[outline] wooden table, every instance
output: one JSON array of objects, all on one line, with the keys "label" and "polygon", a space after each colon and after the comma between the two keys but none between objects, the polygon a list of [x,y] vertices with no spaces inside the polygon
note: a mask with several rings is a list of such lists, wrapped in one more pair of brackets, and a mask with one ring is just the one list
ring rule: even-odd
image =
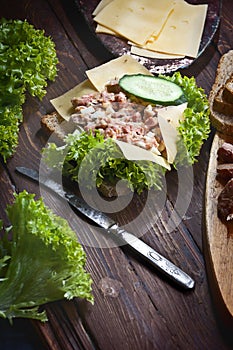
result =
[{"label": "wooden table", "polygon": [[[79,300],[57,302],[46,306],[49,322],[43,324],[33,321],[33,328],[41,337],[35,341],[31,328],[31,321],[22,322],[21,333],[25,328],[24,337],[16,337],[18,344],[22,338],[22,349],[27,337],[33,349],[45,347],[52,350],[93,349],[107,350],[112,349],[142,350],[147,349],[201,349],[221,350],[230,348],[230,336],[218,314],[216,304],[213,300],[207,276],[203,246],[203,226],[202,221],[205,180],[213,131],[208,140],[204,145],[197,163],[193,166],[194,180],[192,199],[183,219],[172,232],[166,232],[166,224],[176,200],[177,177],[174,171],[167,178],[169,198],[159,221],[153,222],[153,212],[146,212],[135,229],[142,230],[143,235],[142,239],[191,275],[196,281],[195,289],[186,292],[179,289],[129,250],[127,246],[107,248],[84,247],[87,255],[87,270],[91,273],[93,280],[94,306]],[[39,189],[37,185],[15,173],[15,166],[22,165],[38,169],[41,156],[41,148],[46,144],[47,140],[40,130],[40,119],[42,115],[53,110],[50,99],[58,96],[85,79],[85,70],[107,61],[112,57],[87,33],[82,31],[82,22],[70,1],[47,0],[1,0],[0,17],[26,19],[38,28],[43,28],[46,34],[51,36],[55,42],[59,61],[59,72],[55,82],[48,85],[46,96],[40,101],[29,96],[24,106],[24,122],[20,130],[19,145],[16,153],[5,165],[2,161],[0,168],[0,216],[5,219],[5,206],[13,201],[13,192],[25,189],[39,195]],[[221,24],[214,40],[200,58],[190,68],[181,72],[189,76],[194,75],[199,86],[203,87],[208,95],[214,80],[217,64],[220,56],[233,47],[233,27],[232,22],[233,4],[232,0],[223,0]],[[80,219],[82,231],[99,235],[97,228]],[[0,340],[9,329],[7,320],[1,320]],[[123,221],[132,219],[133,209],[131,208],[118,217]],[[10,328],[13,342],[15,328]],[[14,326],[20,325],[21,320],[17,320]],[[30,337],[25,335],[30,330]],[[142,198],[137,198],[139,204]]]}]

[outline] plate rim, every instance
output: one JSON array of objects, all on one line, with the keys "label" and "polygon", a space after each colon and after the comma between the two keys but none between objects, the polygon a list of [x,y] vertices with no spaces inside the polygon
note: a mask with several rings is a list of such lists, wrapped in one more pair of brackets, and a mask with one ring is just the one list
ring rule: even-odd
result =
[{"label": "plate rim", "polygon": [[[172,73],[180,69],[186,68],[192,65],[206,50],[211,43],[218,29],[221,20],[222,0],[210,0],[205,2],[208,4],[207,17],[206,15],[207,21],[204,27],[202,38],[198,55],[196,58],[185,57],[181,59],[172,59],[166,60],[158,59],[154,59],[136,55],[130,53],[129,46],[124,40],[124,39],[111,36],[111,41],[114,41],[115,45],[120,45],[120,49],[111,49],[111,45],[108,44],[109,34],[95,33],[95,25],[96,25],[92,16],[92,12],[100,1],[95,0],[86,2],[82,0],[72,0],[87,24],[89,30],[93,36],[106,50],[109,53],[114,57],[118,57],[124,54],[129,54],[148,69],[153,74],[166,74]],[[192,0],[188,3],[195,4],[203,4],[203,1],[199,0]],[[205,32],[210,28],[207,27],[211,27],[211,33],[209,34]],[[92,8],[90,8],[90,4],[93,4]]]}]

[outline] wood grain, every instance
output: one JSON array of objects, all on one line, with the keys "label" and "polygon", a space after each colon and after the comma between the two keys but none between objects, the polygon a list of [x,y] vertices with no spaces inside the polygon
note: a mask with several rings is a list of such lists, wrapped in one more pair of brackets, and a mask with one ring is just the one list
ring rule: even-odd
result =
[{"label": "wood grain", "polygon": [[[204,202],[205,181],[213,133],[202,148],[198,161],[193,167],[193,184],[191,200],[184,215],[172,231],[168,231],[168,222],[175,208],[179,182],[175,170],[166,177],[168,195],[160,216],[156,216],[156,204],[142,196],[135,197],[133,203],[115,215],[123,225],[129,224],[130,229],[155,249],[186,271],[196,280],[196,286],[193,291],[185,292],[177,288],[125,246],[119,247],[99,248],[90,244],[83,245],[87,255],[86,268],[93,278],[93,291],[96,302],[93,306],[86,302],[76,299],[72,301],[60,301],[45,306],[50,321],[44,324],[33,320],[34,327],[41,337],[41,350],[44,344],[51,350],[101,349],[134,350],[186,349],[197,350],[227,350],[232,348],[227,339],[233,328],[229,328],[228,334],[223,336],[218,320],[223,320],[215,313],[218,303],[212,302],[212,285],[207,278],[205,257],[203,253],[202,238],[202,219]],[[15,173],[15,167],[22,165],[38,169],[41,158],[41,150],[48,138],[41,132],[40,119],[43,114],[51,112],[52,108],[49,100],[63,93],[85,79],[85,70],[107,61],[111,56],[84,29],[82,21],[71,0],[62,1],[52,0],[24,0],[20,1],[2,0],[0,9],[1,17],[26,19],[38,28],[42,28],[54,39],[59,59],[59,72],[55,82],[48,83],[46,96],[40,101],[28,96],[24,108],[24,122],[20,128],[19,145],[15,154],[6,164],[2,164],[0,171],[0,210],[1,218],[6,219],[5,211],[6,205],[13,202],[13,192],[25,189],[39,197],[42,193],[37,185]],[[232,25],[233,0],[224,0],[223,5],[223,13],[220,29],[214,41],[195,63],[181,73],[190,76],[194,75],[198,84],[208,94],[214,80],[216,67],[221,54],[233,46]],[[71,215],[67,216],[62,202],[51,196],[48,198],[50,207],[62,216],[66,217],[77,233],[79,239],[85,238],[98,241],[103,232],[79,216]],[[142,211],[146,202],[146,210]]]}]

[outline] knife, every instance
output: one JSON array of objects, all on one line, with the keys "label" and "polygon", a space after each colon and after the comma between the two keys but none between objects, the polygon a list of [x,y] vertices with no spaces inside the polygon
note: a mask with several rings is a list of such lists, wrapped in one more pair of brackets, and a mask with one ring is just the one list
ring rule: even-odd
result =
[{"label": "knife", "polygon": [[195,284],[194,280],[187,274],[174,264],[131,233],[121,228],[117,223],[117,222],[102,212],[89,206],[85,201],[52,179],[48,177],[39,176],[39,173],[35,170],[24,167],[16,167],[16,171],[41,184],[52,191],[60,197],[67,200],[69,204],[101,227],[105,229],[108,233],[113,235],[131,247],[145,258],[155,267],[178,285],[186,289],[192,289]]}]

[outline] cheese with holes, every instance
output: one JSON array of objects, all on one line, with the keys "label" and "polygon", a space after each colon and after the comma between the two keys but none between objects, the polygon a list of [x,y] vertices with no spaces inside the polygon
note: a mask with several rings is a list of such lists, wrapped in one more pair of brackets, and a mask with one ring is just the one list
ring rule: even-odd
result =
[{"label": "cheese with holes", "polygon": [[176,55],[180,57],[186,56],[195,58],[198,54],[202,35],[203,33],[208,6],[207,4],[190,4],[183,0],[131,0],[127,1],[123,0],[118,0],[104,1],[102,0],[93,13],[97,15],[93,18],[97,22],[96,33],[103,33],[124,37],[134,45],[131,48],[131,53],[140,56],[152,58],[166,58],[173,58],[172,55]]},{"label": "cheese with holes", "polygon": [[116,0],[111,2],[95,15],[95,21],[100,24],[138,44],[141,45],[145,44],[152,34],[158,35],[169,14],[172,11],[174,0],[137,0],[139,1],[131,0],[126,1],[124,0]]},{"label": "cheese with holes", "polygon": [[175,3],[174,8],[162,30],[158,37],[155,37],[150,40],[146,46],[147,49],[152,50],[174,54],[178,54],[193,57],[197,56],[203,31],[206,15],[208,5],[192,5],[182,1]]}]

